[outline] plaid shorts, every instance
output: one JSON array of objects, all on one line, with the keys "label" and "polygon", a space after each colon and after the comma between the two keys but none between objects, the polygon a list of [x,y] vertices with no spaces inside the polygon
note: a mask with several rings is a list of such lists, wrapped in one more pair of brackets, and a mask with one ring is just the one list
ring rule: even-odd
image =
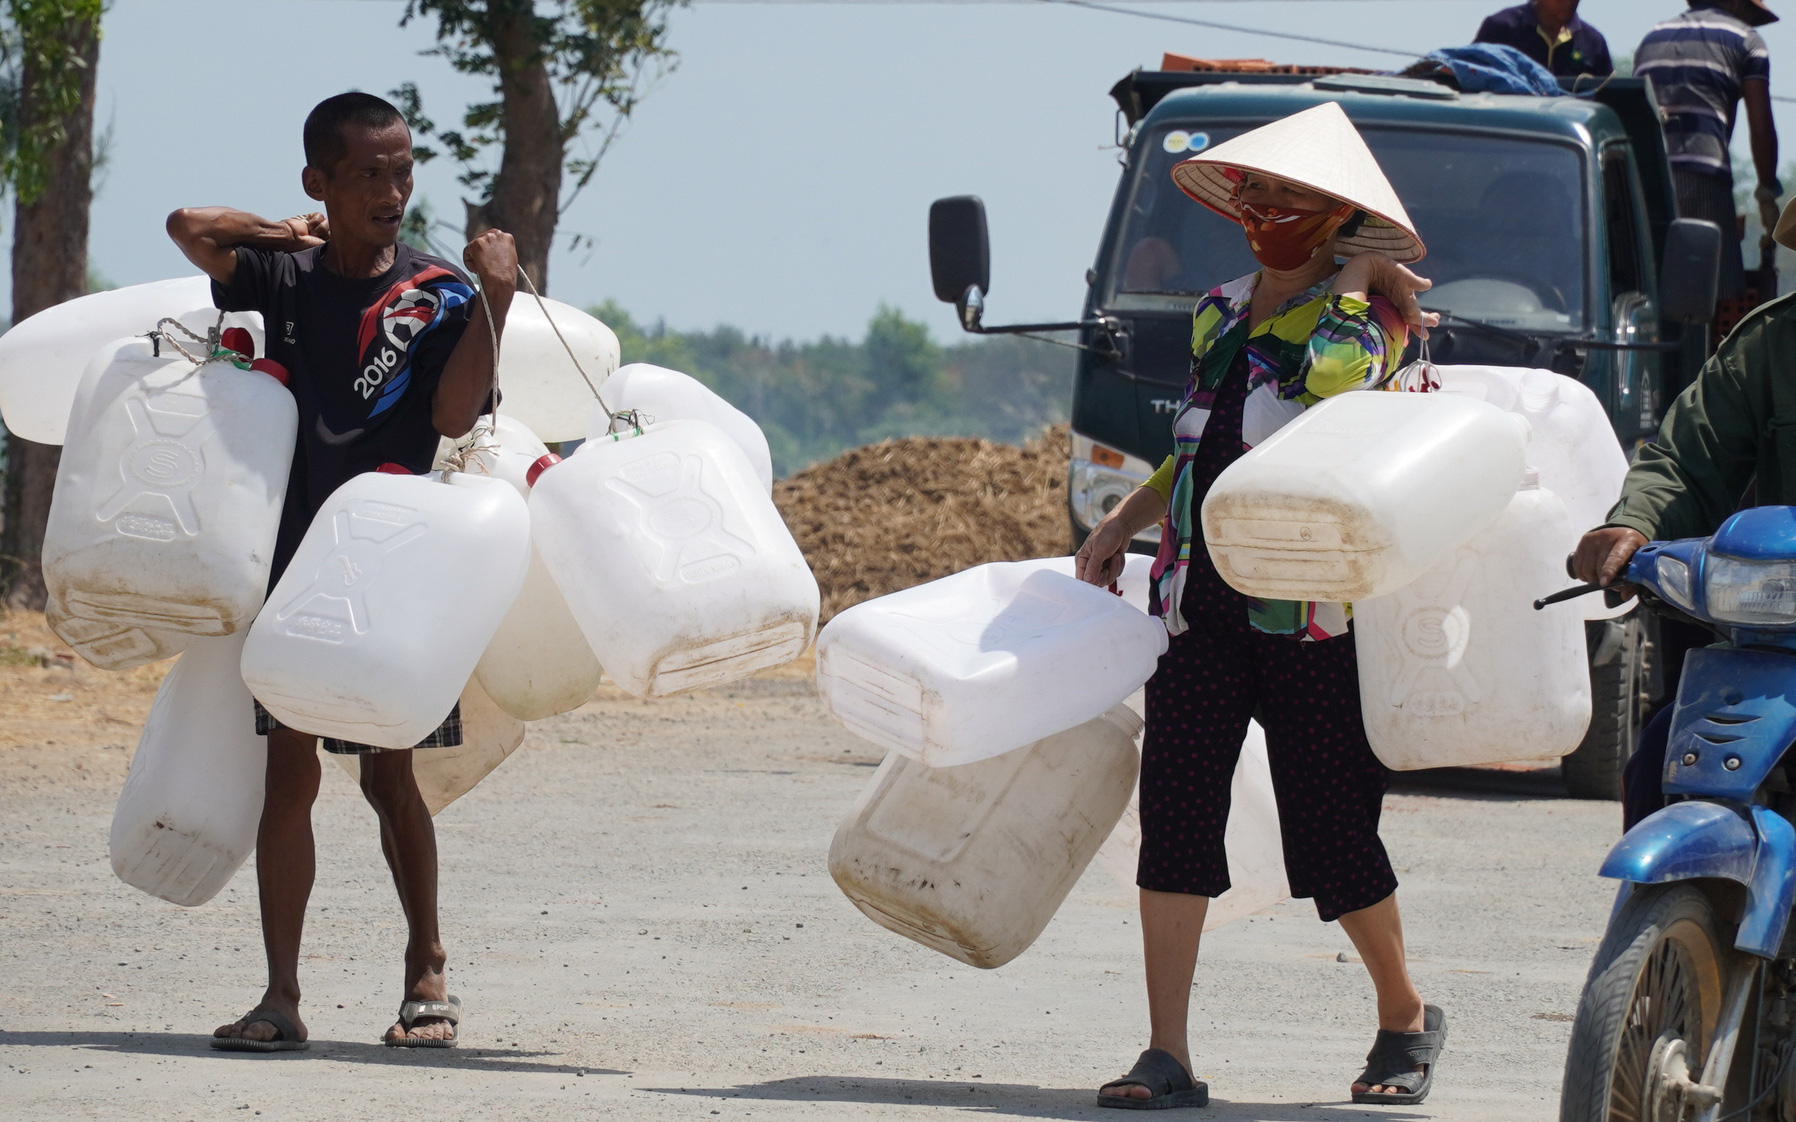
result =
[{"label": "plaid shorts", "polygon": [[[422,749],[459,746],[463,740],[463,732],[459,701],[441,725],[413,748]],[[324,736],[321,743],[326,751],[337,754],[361,754],[394,750]],[[254,705],[256,734],[264,737],[276,729],[285,727],[267,711],[259,701],[252,698]]]}]

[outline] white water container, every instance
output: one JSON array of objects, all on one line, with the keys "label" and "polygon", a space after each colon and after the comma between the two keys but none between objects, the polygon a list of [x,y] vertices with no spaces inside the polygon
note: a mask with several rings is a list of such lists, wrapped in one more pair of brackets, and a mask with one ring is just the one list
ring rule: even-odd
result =
[{"label": "white water container", "polygon": [[[1124,571],[1115,583],[1115,594],[1121,596],[1124,602],[1145,614],[1149,613],[1149,597],[1150,575],[1154,557],[1130,552],[1125,558]],[[1076,574],[1076,560],[1073,556],[1018,562],[1019,564],[1036,566],[1069,576]]]},{"label": "white water container", "polygon": [[[677,371],[645,363],[633,363],[619,367],[603,388],[605,403],[613,412],[638,411],[646,422],[677,420],[703,420],[719,427],[741,447],[764,486],[771,492],[773,479],[770,450],[765,435],[755,421],[697,379]],[[593,439],[609,435],[612,422],[605,409],[593,404],[586,438]]]},{"label": "white water container", "polygon": [[[124,629],[217,636],[248,626],[264,599],[296,437],[297,411],[292,394],[271,375],[215,360],[195,366],[179,355],[156,357],[144,339],[124,339],[102,348],[84,374],[58,471],[41,554],[46,587],[69,619]],[[66,642],[91,641],[91,625],[63,635]]]},{"label": "white water container", "polygon": [[828,855],[831,876],[857,908],[879,925],[972,966],[988,969],[1006,964],[1029,947],[1046,926],[1126,808],[1137,777],[1139,757],[1135,744],[1143,722],[1129,707],[1118,705],[1095,719],[1022,748],[978,762],[951,767],[931,767],[898,753],[889,754],[836,832]]},{"label": "white water container", "polygon": [[123,670],[178,656],[198,638],[190,632],[165,632],[122,623],[115,620],[91,620],[71,616],[55,597],[50,596],[45,607],[46,622],[52,631],[92,665],[105,670]]},{"label": "white water container", "polygon": [[1096,718],[1128,697],[1152,675],[1168,641],[1163,625],[1107,591],[1035,562],[991,563],[853,606],[831,620],[817,642],[817,685],[825,708],[850,730],[882,746],[935,767],[950,767],[991,758]]},{"label": "white water container", "polygon": [[[63,444],[77,388],[93,354],[110,341],[149,332],[164,317],[175,318],[202,337],[220,321],[212,302],[209,278],[202,275],[153,282],[95,293],[59,304],[32,315],[0,335],[0,416],[8,431],[29,440],[52,445]],[[251,331],[258,354],[263,353],[262,323],[259,313],[226,313],[224,327],[241,326]],[[198,354],[202,347],[182,338],[187,351]]]},{"label": "white water container", "polygon": [[[521,291],[513,298],[502,334],[498,379],[502,392],[501,412],[521,421],[542,440],[556,443],[585,437],[586,420],[595,398],[586,378],[602,390],[606,380],[618,367],[620,351],[616,335],[598,319],[570,305],[543,297],[549,316],[528,291]],[[565,339],[580,361],[577,369],[561,339]]]},{"label": "white water container", "polygon": [[1460,395],[1354,391],[1320,402],[1224,469],[1202,502],[1205,543],[1221,577],[1236,590],[1255,597],[1353,603],[1397,590],[1435,564],[1492,521],[1515,493],[1525,462],[1526,423],[1495,407]]},{"label": "white water container", "polygon": [[[1531,427],[1526,452],[1528,464],[1539,472],[1540,486],[1560,496],[1568,509],[1572,530],[1561,552],[1569,555],[1584,532],[1602,525],[1618,499],[1629,461],[1598,398],[1590,388],[1571,377],[1542,369],[1450,365],[1435,368],[1443,391],[1481,399],[1526,419]],[[1577,600],[1586,620],[1613,618],[1630,612],[1639,600],[1634,597],[1611,609],[1601,595]]]},{"label": "white water container", "polygon": [[511,486],[498,479],[456,473],[450,479],[371,472],[358,475],[339,487],[322,506],[250,631],[242,662],[244,680],[266,709],[281,723],[309,733],[387,748],[410,748],[434,730],[449,712],[521,585],[529,563],[528,510]]},{"label": "white water container", "polygon": [[1582,618],[1576,603],[1564,603],[1536,612],[1531,601],[1565,583],[1563,542],[1571,518],[1557,496],[1532,484],[1532,474],[1498,519],[1444,561],[1395,594],[1355,603],[1355,632],[1364,723],[1371,746],[1386,765],[1397,770],[1559,758],[1577,748],[1591,719],[1591,699]]},{"label": "white water container", "polygon": [[246,633],[229,636],[198,639],[167,674],[152,704],[112,821],[110,840],[111,865],[120,880],[145,892],[183,906],[196,906],[212,898],[231,878],[255,846],[264,797],[267,747],[256,731],[252,699],[238,668]]},{"label": "white water container", "polygon": [[648,426],[640,433],[586,442],[567,460],[540,473],[530,499],[533,539],[596,657],[616,684],[636,697],[660,696],[720,684],[794,659],[812,642],[819,610],[819,591],[803,556],[740,448],[715,426],[699,421],[671,421]]},{"label": "white water container", "polygon": [[[470,681],[459,698],[463,731],[462,745],[416,750],[410,754],[412,770],[422,798],[433,817],[468,792],[507,759],[523,741],[525,724],[498,707],[475,680]],[[359,784],[362,755],[332,753],[332,757]]]},{"label": "white water container", "polygon": [[[475,676],[486,695],[502,710],[521,721],[533,721],[573,710],[592,698],[603,671],[537,550],[532,546],[530,564],[521,589],[477,663]],[[527,501],[531,468],[550,453],[522,422],[500,413],[493,436],[472,453],[469,470],[482,470],[510,485]]]}]

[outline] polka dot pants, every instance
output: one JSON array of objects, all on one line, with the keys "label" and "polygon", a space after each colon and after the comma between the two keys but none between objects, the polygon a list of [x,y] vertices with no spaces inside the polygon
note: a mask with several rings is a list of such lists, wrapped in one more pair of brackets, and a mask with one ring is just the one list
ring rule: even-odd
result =
[{"label": "polka dot pants", "polygon": [[1313,899],[1324,922],[1377,903],[1394,892],[1398,884],[1377,830],[1388,773],[1372,752],[1362,728],[1355,649],[1351,635],[1312,643],[1260,632],[1248,624],[1245,599],[1225,585],[1203,557],[1190,567],[1185,605],[1189,629],[1174,638],[1146,687],[1147,723],[1140,782],[1142,838],[1137,884],[1151,891],[1217,896],[1231,887],[1224,845],[1233,774],[1249,720],[1257,717],[1265,730],[1288,877],[1293,896]]}]

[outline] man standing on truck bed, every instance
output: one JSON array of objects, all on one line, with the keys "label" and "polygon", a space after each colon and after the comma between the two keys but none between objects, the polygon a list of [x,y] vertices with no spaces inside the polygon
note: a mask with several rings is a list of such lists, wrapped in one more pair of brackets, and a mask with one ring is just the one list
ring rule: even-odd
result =
[{"label": "man standing on truck bed", "polygon": [[1724,300],[1744,297],[1745,283],[1737,226],[1729,148],[1739,102],[1744,99],[1757,181],[1755,193],[1766,238],[1776,225],[1782,188],[1777,178],[1778,147],[1769,91],[1768,49],[1755,28],[1777,20],[1761,0],[1689,0],[1689,11],[1655,26],[1642,40],[1635,57],[1635,75],[1648,79],[1662,111],[1664,134],[1675,183],[1679,216],[1715,221],[1725,231],[1718,294]]},{"label": "man standing on truck bed", "polygon": [[1557,76],[1574,77],[1583,74],[1604,77],[1612,73],[1613,68],[1606,40],[1598,30],[1576,16],[1579,0],[1531,0],[1525,3],[1496,12],[1483,21],[1474,41],[1509,46],[1521,51]]}]

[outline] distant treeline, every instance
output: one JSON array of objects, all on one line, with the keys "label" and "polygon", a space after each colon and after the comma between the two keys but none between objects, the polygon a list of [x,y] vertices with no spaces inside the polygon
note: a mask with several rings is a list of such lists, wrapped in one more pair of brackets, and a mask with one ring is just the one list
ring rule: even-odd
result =
[{"label": "distant treeline", "polygon": [[1069,416],[1075,352],[1062,346],[1005,335],[971,339],[944,346],[932,340],[926,326],[882,305],[859,341],[828,336],[810,342],[772,341],[729,326],[686,332],[639,324],[613,301],[591,310],[619,335],[623,363],[648,362],[693,375],[756,420],[768,436],[776,475],[784,476],[850,448],[895,436],[972,436],[1018,444]]}]

